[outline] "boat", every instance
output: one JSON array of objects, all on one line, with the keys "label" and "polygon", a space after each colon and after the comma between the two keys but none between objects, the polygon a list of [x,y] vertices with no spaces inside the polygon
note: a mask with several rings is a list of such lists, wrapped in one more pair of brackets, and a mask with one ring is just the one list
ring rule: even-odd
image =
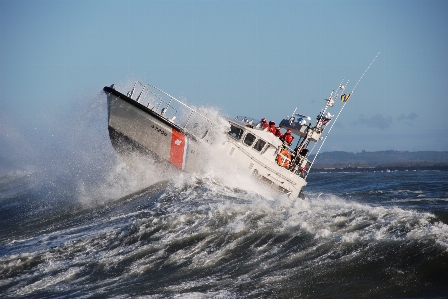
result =
[{"label": "boat", "polygon": [[[216,121],[155,86],[137,81],[127,93],[120,92],[114,84],[103,89],[107,96],[108,118],[108,129],[111,142],[116,151],[122,155],[137,151],[147,154],[182,171],[193,173],[201,170],[204,165],[204,158],[207,154],[206,143],[214,143]],[[345,96],[348,100],[348,95],[341,95],[345,88],[341,83],[336,91],[332,91],[329,97],[325,99],[325,104],[312,125],[310,117],[295,112],[280,121],[277,130],[286,130],[286,133],[274,135],[265,125],[264,120],[244,116],[228,119],[228,130],[219,146],[230,160],[258,179],[292,198],[305,198],[302,191],[307,183],[306,179],[315,160],[310,161],[310,154],[318,142],[324,140],[323,133],[333,117],[327,110],[334,105],[336,98]],[[289,141],[284,137],[290,134]],[[290,143],[291,136],[296,140]]]}]

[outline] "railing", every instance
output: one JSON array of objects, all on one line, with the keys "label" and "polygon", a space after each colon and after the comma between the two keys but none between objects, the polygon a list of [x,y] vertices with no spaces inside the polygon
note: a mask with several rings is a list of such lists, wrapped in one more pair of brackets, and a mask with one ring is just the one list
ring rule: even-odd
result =
[{"label": "railing", "polygon": [[[133,86],[132,90],[127,93],[127,96],[164,117],[168,121],[181,127],[185,130],[197,137],[202,138],[206,136],[213,124],[211,120],[191,107],[160,89],[154,86],[148,84],[146,85],[137,80]],[[138,96],[134,99],[134,94],[138,94]]]}]

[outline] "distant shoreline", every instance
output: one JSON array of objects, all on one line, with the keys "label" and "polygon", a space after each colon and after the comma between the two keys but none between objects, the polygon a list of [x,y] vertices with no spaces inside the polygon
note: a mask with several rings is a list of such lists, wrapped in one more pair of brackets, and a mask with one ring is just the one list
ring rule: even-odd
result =
[{"label": "distant shoreline", "polygon": [[[426,170],[448,171],[448,151],[424,151],[412,152],[404,151],[387,150],[383,151],[372,152],[364,151],[355,153],[339,151],[327,152],[320,153],[317,158],[312,168],[314,171],[329,172],[363,172],[386,171],[403,171]],[[312,155],[310,161],[315,157]]]},{"label": "distant shoreline", "polygon": [[325,165],[317,165],[313,166],[312,171],[317,172],[370,172],[405,171],[418,171],[427,170],[448,171],[448,163],[444,162],[440,163],[428,162],[395,162],[393,163],[389,163],[372,165],[364,164],[347,164]]}]

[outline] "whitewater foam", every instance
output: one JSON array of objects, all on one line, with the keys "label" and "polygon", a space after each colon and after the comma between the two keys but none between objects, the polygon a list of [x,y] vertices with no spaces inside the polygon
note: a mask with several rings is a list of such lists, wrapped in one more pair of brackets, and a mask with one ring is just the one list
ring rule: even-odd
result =
[{"label": "whitewater foam", "polygon": [[[213,196],[207,196],[207,190],[197,193],[193,192],[183,196],[183,202],[190,200],[196,200],[199,205],[196,209],[213,209],[219,217],[233,217],[227,228],[228,232],[239,233],[252,229],[254,224],[256,229],[271,228],[278,232],[287,232],[300,228],[314,235],[316,239],[325,239],[340,242],[351,243],[371,241],[375,242],[392,240],[396,241],[432,239],[447,247],[448,226],[439,222],[434,222],[435,216],[430,213],[420,212],[413,210],[406,210],[396,207],[373,206],[356,202],[356,199],[348,200],[331,195],[324,197],[310,197],[305,200],[298,199],[292,200],[284,196],[279,195],[268,200],[259,194],[242,192],[237,190],[225,189],[225,196],[218,187],[209,182],[208,186],[202,185],[204,189],[211,188]],[[232,198],[240,199],[234,202]],[[207,203],[205,207],[200,206]],[[258,219],[254,222],[254,218]]]}]

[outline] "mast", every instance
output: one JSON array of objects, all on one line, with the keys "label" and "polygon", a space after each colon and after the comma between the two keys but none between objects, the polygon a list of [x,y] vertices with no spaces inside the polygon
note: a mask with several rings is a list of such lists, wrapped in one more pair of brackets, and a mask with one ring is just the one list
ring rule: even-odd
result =
[{"label": "mast", "polygon": [[347,103],[349,99],[353,94],[357,86],[378,56],[379,56],[380,52],[378,52],[376,56],[374,58],[361,76],[358,80],[351,92],[350,94],[346,95],[347,94],[341,95],[341,99],[344,103],[341,108],[334,121],[330,127],[319,148],[311,163],[305,178],[306,179],[321,149],[332,129],[342,111]]},{"label": "mast", "polygon": [[[343,85],[345,80],[345,77],[340,83],[337,89],[332,91],[329,96],[326,100],[326,104],[322,109],[316,119],[316,123],[313,128],[310,123],[306,130],[306,137],[300,138],[294,151],[294,155],[295,157],[292,165],[294,168],[295,172],[298,165],[302,174],[305,170],[305,168],[309,163],[306,159],[314,148],[315,146],[309,152],[308,147],[311,141],[318,142],[326,124],[332,118],[326,118],[328,108],[333,106],[336,98],[338,98],[345,88]],[[307,173],[305,177],[306,180]]]}]

